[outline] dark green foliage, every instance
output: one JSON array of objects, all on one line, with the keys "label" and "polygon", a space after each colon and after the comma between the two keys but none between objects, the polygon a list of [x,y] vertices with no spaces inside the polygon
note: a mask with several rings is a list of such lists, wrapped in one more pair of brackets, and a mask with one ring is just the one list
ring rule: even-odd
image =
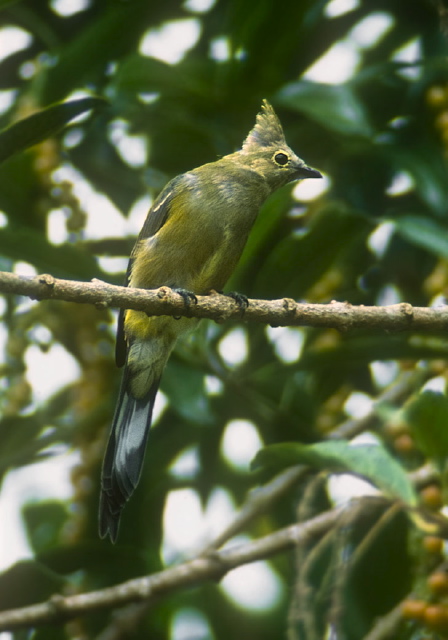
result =
[{"label": "dark green foliage", "polygon": [[384,492],[387,496],[399,498],[412,507],[416,502],[415,492],[404,470],[381,445],[351,445],[346,441],[341,440],[337,442],[322,442],[311,445],[303,445],[295,443],[287,443],[266,447],[258,453],[253,462],[253,468],[264,467],[269,470],[286,468],[298,464],[306,464],[313,468],[331,470],[337,473],[347,471],[361,476],[370,481]]},{"label": "dark green foliage", "polygon": [[[122,282],[123,277],[97,258],[128,256],[133,238],[120,236],[104,222],[100,238],[86,233],[86,221],[102,215],[84,201],[68,178],[53,175],[63,165],[70,165],[127,218],[133,203],[149,192],[153,197],[171,177],[237,149],[252,126],[263,97],[271,101],[282,122],[289,145],[309,164],[329,176],[329,188],[312,202],[296,201],[291,185],[275,193],[261,212],[228,289],[256,298],[290,298],[327,303],[333,299],[367,306],[400,300],[424,307],[446,292],[448,247],[448,98],[447,42],[434,1],[361,0],[354,9],[331,19],[325,15],[326,0],[217,0],[208,11],[195,13],[179,0],[91,0],[85,9],[68,17],[56,14],[49,0],[0,0],[0,27],[18,26],[32,35],[29,46],[0,60],[0,91],[15,90],[13,104],[0,114],[0,231],[0,270],[13,270],[19,262],[61,278]],[[160,386],[168,401],[150,435],[146,463],[138,490],[124,512],[118,543],[113,546],[97,537],[97,508],[101,459],[118,389],[119,375],[113,364],[112,315],[103,310],[51,301],[27,306],[11,295],[2,307],[5,350],[1,366],[0,477],[27,466],[32,473],[61,446],[79,451],[79,465],[72,471],[73,498],[68,502],[38,501],[25,504],[23,515],[32,557],[0,573],[0,609],[43,601],[54,593],[87,592],[165,568],[161,552],[166,497],[178,489],[194,489],[205,509],[219,488],[240,507],[253,487],[271,477],[269,468],[305,462],[322,473],[344,470],[369,477],[380,489],[412,502],[414,495],[404,470],[429,458],[442,463],[446,453],[446,395],[420,391],[421,379],[407,392],[409,410],[399,418],[410,423],[419,452],[405,463],[393,453],[391,431],[383,426],[402,409],[402,400],[382,405],[369,425],[378,431],[380,459],[366,447],[355,465],[346,459],[354,452],[344,444],[321,442],[348,416],[343,403],[355,391],[375,398],[387,387],[372,375],[371,362],[393,360],[409,369],[421,361],[422,378],[432,376],[431,362],[438,359],[441,374],[448,352],[446,336],[303,330],[301,357],[281,356],[276,343],[283,334],[255,324],[240,324],[247,356],[230,365],[220,343],[236,325],[205,323],[175,350]],[[295,571],[292,552],[270,560],[283,585],[280,600],[260,612],[237,606],[218,585],[207,584],[160,599],[129,633],[132,638],[169,638],[174,617],[187,608],[200,613],[211,631],[200,638],[269,640],[285,637],[290,607],[289,640],[321,640],[330,622],[337,624],[338,640],[358,640],[409,592],[419,553],[408,550],[409,521],[383,497],[354,520],[302,551],[309,559]],[[359,48],[359,65],[347,83],[327,84],[303,79],[302,74],[335,44],[346,39],[353,45],[353,27],[379,11],[392,17],[390,28],[374,45]],[[32,397],[26,378],[27,349],[31,346],[45,350],[61,344],[80,366],[78,380],[55,390],[51,398]],[[293,489],[243,530],[255,539],[330,507],[323,485],[311,500],[305,487]],[[138,46],[147,31],[184,18],[196,19],[201,29],[197,40],[179,61],[171,63],[143,55]],[[223,437],[230,420],[249,420],[268,449],[258,455],[265,468],[253,472],[230,463],[223,453]],[[83,617],[70,631],[61,625],[34,631],[32,638],[96,637],[113,619],[109,610]],[[117,140],[121,133],[148,141],[148,160],[134,166],[122,157]],[[51,241],[47,226],[53,211],[62,211],[67,232],[58,245]],[[400,62],[393,54],[416,37],[422,50],[417,62]],[[393,224],[389,241],[372,251],[371,236],[384,222]],[[175,474],[171,466],[185,452],[196,457],[196,470]],[[229,55],[220,61],[209,54],[218,39],[225,39]],[[389,191],[395,178],[404,172],[411,186],[396,193]],[[410,629],[399,628],[395,640],[418,637]],[[333,448],[333,456],[322,453],[321,446]],[[17,631],[14,640],[31,636]],[[43,379],[57,374],[43,369]],[[289,600],[304,596],[301,606]],[[197,533],[205,544],[208,531]],[[433,98],[438,87],[445,97]],[[217,390],[207,392],[211,379]]]},{"label": "dark green foliage", "polygon": [[105,102],[97,98],[88,98],[79,100],[71,101],[51,106],[35,114],[23,119],[0,132],[0,163],[5,161],[14,154],[19,153],[25,149],[38,143],[55,134],[77,116],[99,106],[104,106]]}]

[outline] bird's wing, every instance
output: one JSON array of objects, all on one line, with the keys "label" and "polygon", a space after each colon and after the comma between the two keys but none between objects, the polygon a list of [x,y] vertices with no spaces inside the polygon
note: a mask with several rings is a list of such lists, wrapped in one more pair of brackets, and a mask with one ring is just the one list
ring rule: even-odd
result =
[{"label": "bird's wing", "polygon": [[[159,195],[151,207],[135,244],[128,264],[124,286],[128,286],[129,284],[136,249],[140,241],[156,234],[165,223],[169,216],[171,204],[174,198],[177,193],[177,189],[183,177],[182,175],[175,178],[169,182]],[[115,357],[117,366],[121,367],[126,363],[127,353],[127,346],[124,329],[124,320],[125,310],[120,308],[118,319]]]}]

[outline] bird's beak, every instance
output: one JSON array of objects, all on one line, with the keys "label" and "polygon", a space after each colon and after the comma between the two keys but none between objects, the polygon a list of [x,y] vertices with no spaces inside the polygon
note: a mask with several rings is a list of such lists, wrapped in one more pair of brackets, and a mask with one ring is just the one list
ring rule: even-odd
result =
[{"label": "bird's beak", "polygon": [[299,178],[321,178],[323,177],[321,173],[317,170],[312,168],[305,165],[301,165],[303,166],[297,167],[297,173]]}]

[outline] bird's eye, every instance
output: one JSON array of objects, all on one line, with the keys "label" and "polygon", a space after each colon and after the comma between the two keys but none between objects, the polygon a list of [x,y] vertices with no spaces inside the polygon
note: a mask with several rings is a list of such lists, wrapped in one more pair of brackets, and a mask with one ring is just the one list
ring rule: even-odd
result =
[{"label": "bird's eye", "polygon": [[274,159],[277,164],[281,166],[283,166],[287,164],[289,160],[288,156],[284,153],[280,152],[275,154]]}]

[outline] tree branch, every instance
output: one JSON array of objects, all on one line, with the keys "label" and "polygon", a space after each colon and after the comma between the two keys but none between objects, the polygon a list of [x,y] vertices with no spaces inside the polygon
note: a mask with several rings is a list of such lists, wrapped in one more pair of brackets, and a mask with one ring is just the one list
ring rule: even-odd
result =
[{"label": "tree branch", "polygon": [[[400,625],[403,623],[403,616],[402,611],[403,603],[407,600],[405,598],[389,612],[383,616],[375,620],[374,625],[367,635],[364,636],[363,640],[386,640],[397,636]],[[410,593],[407,598],[411,597]]]},{"label": "tree branch", "polygon": [[302,465],[298,465],[287,468],[276,476],[268,483],[252,491],[246,501],[226,528],[214,539],[210,542],[200,551],[198,555],[206,555],[221,547],[228,540],[236,535],[249,523],[259,515],[266,512],[278,499],[288,491],[309,473],[309,468]]},{"label": "tree branch", "polygon": [[402,371],[395,381],[380,394],[375,400],[370,411],[360,418],[351,418],[341,423],[325,436],[330,440],[343,439],[350,439],[366,431],[374,429],[378,422],[382,408],[392,405],[402,406],[410,395],[416,392],[432,374],[429,370],[423,368],[410,371]]},{"label": "tree branch", "polygon": [[299,543],[307,542],[323,534],[335,525],[337,521],[346,508],[340,507],[324,513],[306,522],[293,525],[251,542],[197,557],[192,560],[149,576],[130,580],[124,583],[98,591],[66,597],[55,595],[47,602],[18,609],[0,612],[0,631],[34,627],[42,624],[55,623],[100,609],[116,607],[133,602],[150,601],[161,595],[183,588],[187,588],[210,580],[219,581],[228,571],[242,565],[263,559],[292,547]]},{"label": "tree branch", "polygon": [[[248,524],[259,515],[267,511],[283,494],[294,486],[302,477],[308,473],[308,468],[298,465],[285,470],[262,487],[252,490],[245,502],[229,524],[218,536],[197,551],[196,557],[206,556],[218,549],[230,539],[236,535]],[[128,605],[114,616],[112,622],[102,631],[96,640],[118,640],[124,637],[123,630],[124,628],[129,636],[154,604],[154,600],[146,602]]]},{"label": "tree branch", "polygon": [[288,298],[270,301],[251,299],[245,311],[232,297],[221,295],[215,292],[211,295],[197,296],[197,301],[186,304],[183,297],[168,287],[162,287],[156,290],[135,289],[111,285],[96,279],[90,283],[57,279],[50,275],[27,277],[0,271],[0,293],[22,295],[38,300],[50,299],[92,304],[100,308],[123,308],[143,311],[149,315],[170,315],[213,319],[218,322],[241,319],[278,326],[308,326],[334,328],[344,331],[365,328],[394,332],[406,330],[432,331],[446,331],[448,327],[448,306],[434,308],[414,307],[407,303],[401,303],[384,307],[362,306],[353,306],[348,303],[334,301],[329,304],[302,304]]}]

